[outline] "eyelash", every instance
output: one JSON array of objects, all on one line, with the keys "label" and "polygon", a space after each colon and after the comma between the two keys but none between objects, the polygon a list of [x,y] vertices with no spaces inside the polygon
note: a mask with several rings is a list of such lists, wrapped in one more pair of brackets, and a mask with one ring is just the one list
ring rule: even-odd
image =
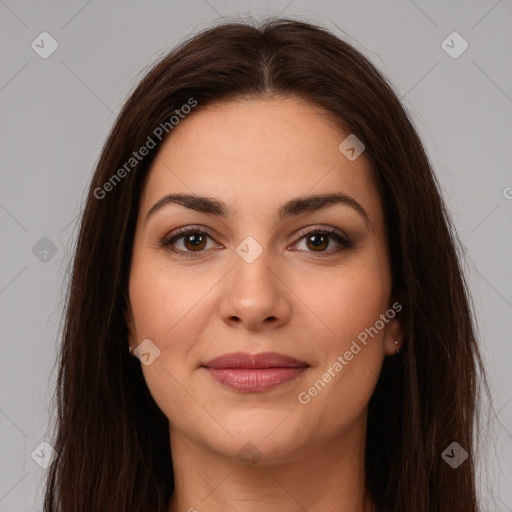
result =
[{"label": "eyelash", "polygon": [[[164,238],[161,242],[161,246],[165,249],[175,254],[179,257],[190,258],[196,258],[206,251],[205,250],[197,251],[185,251],[172,247],[173,243],[189,234],[197,234],[211,238],[212,238],[210,234],[201,229],[195,228],[180,228],[176,231],[179,232],[170,237]],[[298,239],[297,243],[312,234],[328,235],[342,246],[334,250],[326,251],[321,251],[317,253],[320,257],[332,255],[344,250],[349,249],[354,247],[352,242],[342,236],[333,228],[316,228],[301,234],[300,238]],[[315,251],[304,251],[309,252],[315,254]]]}]

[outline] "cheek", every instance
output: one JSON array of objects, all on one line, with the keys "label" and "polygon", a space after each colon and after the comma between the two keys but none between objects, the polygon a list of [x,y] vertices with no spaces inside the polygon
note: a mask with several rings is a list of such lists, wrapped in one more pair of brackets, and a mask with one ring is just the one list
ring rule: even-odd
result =
[{"label": "cheek", "polygon": [[191,352],[205,326],[208,316],[204,310],[205,306],[204,297],[209,288],[207,280],[192,277],[188,271],[178,272],[165,265],[153,261],[150,265],[148,257],[138,265],[135,259],[130,276],[130,299],[135,322],[136,345],[147,339],[151,340],[160,351],[158,357],[149,365],[140,364],[146,383],[155,401],[167,417],[173,421],[179,421],[177,411],[189,410],[193,405],[190,395],[180,383],[188,383],[194,361]]},{"label": "cheek", "polygon": [[390,286],[388,270],[375,258],[364,261],[355,259],[348,264],[332,270],[319,269],[316,273],[300,278],[294,290],[307,306],[308,310],[313,313],[320,330],[321,342],[325,343],[325,347],[341,350],[350,345],[350,341],[367,328],[374,325],[379,318],[388,308]]},{"label": "cheek", "polygon": [[[130,280],[130,299],[135,320],[137,344],[148,338],[160,349],[160,355],[148,366],[140,364],[149,391],[156,403],[172,424],[186,430],[190,430],[190,417],[204,418],[205,410],[192,397],[200,395],[189,380],[193,362],[190,353],[205,327],[206,317],[204,297],[208,290],[214,286],[215,281],[210,282],[207,276],[194,278],[190,273],[171,271],[168,266],[143,264],[138,266],[134,259]],[[189,411],[186,416],[182,411]]]},{"label": "cheek", "polygon": [[374,255],[366,253],[364,258],[355,258],[342,268],[303,281],[301,296],[308,297],[305,301],[310,309],[315,312],[320,320],[321,330],[316,333],[315,344],[324,355],[320,366],[302,391],[311,397],[307,409],[322,418],[326,427],[342,419],[348,423],[360,415],[367,404],[374,390],[382,365],[384,354],[384,337],[387,323],[381,320],[381,315],[385,315],[389,307],[390,278],[385,256],[376,251]]},{"label": "cheek", "polygon": [[135,320],[138,338],[149,338],[155,341],[162,349],[168,348],[171,343],[175,349],[178,344],[191,337],[191,333],[198,330],[201,325],[201,318],[206,319],[202,313],[204,300],[202,300],[209,289],[214,286],[215,280],[207,276],[195,277],[187,270],[175,271],[167,266],[143,264],[137,266],[135,263],[130,276],[130,299]]}]

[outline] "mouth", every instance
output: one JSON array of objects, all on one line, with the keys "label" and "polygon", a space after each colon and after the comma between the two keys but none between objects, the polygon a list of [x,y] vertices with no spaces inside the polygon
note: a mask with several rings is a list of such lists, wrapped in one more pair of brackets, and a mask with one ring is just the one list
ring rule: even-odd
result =
[{"label": "mouth", "polygon": [[243,392],[259,392],[269,390],[297,378],[310,366],[306,363],[286,355],[270,352],[255,354],[251,354],[243,352],[238,352],[223,355],[204,363],[200,366],[207,371],[211,377],[221,384],[232,389]]}]

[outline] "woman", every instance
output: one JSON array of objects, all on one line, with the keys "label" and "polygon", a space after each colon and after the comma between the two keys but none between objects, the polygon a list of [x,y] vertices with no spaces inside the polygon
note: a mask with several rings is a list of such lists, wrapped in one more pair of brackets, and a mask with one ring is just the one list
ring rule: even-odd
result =
[{"label": "woman", "polygon": [[67,303],[58,386],[59,415],[54,449],[59,453],[49,472],[44,511],[289,511],[477,511],[473,438],[481,365],[466,288],[454,245],[456,240],[425,151],[399,100],[379,72],[355,49],[323,29],[305,23],[277,19],[256,27],[241,23],[225,24],[200,33],[163,58],[142,80],[124,106],[101,154],[82,218]]}]

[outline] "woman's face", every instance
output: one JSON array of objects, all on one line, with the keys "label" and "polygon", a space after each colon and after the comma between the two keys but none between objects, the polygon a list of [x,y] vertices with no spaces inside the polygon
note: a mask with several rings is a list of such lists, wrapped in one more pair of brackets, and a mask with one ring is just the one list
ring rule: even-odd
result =
[{"label": "woman's face", "polygon": [[[225,456],[239,457],[243,454],[269,460],[292,460],[294,454],[328,445],[334,440],[364,435],[367,405],[375,387],[385,355],[394,354],[401,339],[397,303],[392,301],[390,270],[381,202],[364,154],[354,159],[350,150],[338,148],[347,135],[329,121],[325,112],[297,98],[272,98],[216,104],[191,114],[175,127],[154,161],[142,194],[134,242],[129,290],[132,313],[130,346],[139,347],[143,373],[153,398],[170,421],[171,442],[188,442]],[[163,199],[170,195],[182,194],[182,199]],[[179,229],[191,230],[185,235]]]}]

